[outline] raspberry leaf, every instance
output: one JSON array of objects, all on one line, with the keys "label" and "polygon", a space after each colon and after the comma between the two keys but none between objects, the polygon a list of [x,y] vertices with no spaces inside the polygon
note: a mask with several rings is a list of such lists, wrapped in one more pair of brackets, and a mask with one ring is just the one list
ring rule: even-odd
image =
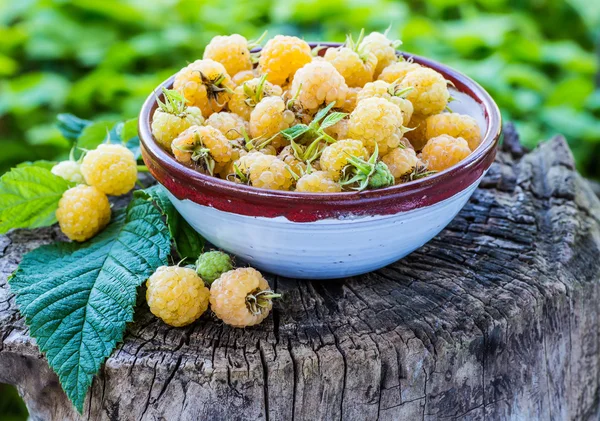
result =
[{"label": "raspberry leaf", "polygon": [[16,165],[16,168],[20,168],[32,166],[46,168],[44,169],[50,170],[56,165],[55,161],[42,160],[39,160],[35,161],[26,161]]},{"label": "raspberry leaf", "polygon": [[296,125],[291,127],[287,129],[281,131],[281,134],[285,137],[290,140],[294,140],[299,137],[301,136],[310,130],[309,126],[308,126],[304,124],[298,124]]},{"label": "raspberry leaf", "polygon": [[344,118],[348,115],[347,113],[337,112],[333,112],[325,118],[320,126],[321,131],[322,130],[334,125]]},{"label": "raspberry leaf", "polygon": [[116,131],[118,121],[112,120],[107,120],[105,121],[101,121],[95,122],[87,126],[81,131],[80,135],[77,139],[76,144],[77,147],[85,150],[92,150],[96,148],[101,144],[105,142],[110,138],[113,142],[118,138],[118,134]]},{"label": "raspberry leaf", "polygon": [[139,190],[134,193],[136,197],[151,200],[157,205],[166,219],[170,234],[180,259],[188,263],[196,260],[203,250],[205,241],[187,222],[177,211],[171,202],[163,187],[159,185],[155,185],[144,190]]},{"label": "raspberry leaf", "polygon": [[49,169],[36,165],[30,165],[12,169],[0,178],[0,235],[11,229],[18,228],[37,228],[51,225],[56,222],[55,213],[60,199],[65,191],[73,185],[64,179],[53,174]]},{"label": "raspberry leaf", "polygon": [[103,232],[90,241],[81,244],[61,242],[39,248],[26,255],[9,282],[10,287],[16,295],[16,302],[40,349],[45,354],[49,364],[57,374],[64,390],[77,409],[81,414],[88,388],[101,365],[122,339],[127,322],[131,322],[133,318],[137,287],[153,273],[157,267],[166,264],[170,248],[169,233],[158,209],[149,202],[142,200],[133,200],[127,209],[116,212],[112,222]]},{"label": "raspberry leaf", "polygon": [[64,137],[69,140],[74,141],[79,137],[84,129],[88,126],[92,124],[92,121],[82,119],[72,114],[63,113],[57,115],[57,126],[59,130]]}]

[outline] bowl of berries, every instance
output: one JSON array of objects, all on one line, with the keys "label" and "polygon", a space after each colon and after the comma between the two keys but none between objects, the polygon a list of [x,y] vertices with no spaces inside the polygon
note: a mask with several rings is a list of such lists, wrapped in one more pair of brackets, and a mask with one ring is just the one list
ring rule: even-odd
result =
[{"label": "bowl of berries", "polygon": [[339,278],[364,273],[386,266],[422,246],[444,228],[463,207],[494,160],[501,129],[500,110],[486,91],[467,76],[432,60],[396,51],[399,43],[376,31],[364,37],[362,32],[356,41],[349,36],[346,43],[308,43],[296,37],[277,35],[260,48],[240,35],[217,36],[207,45],[202,59],[196,60],[155,88],[142,107],[139,122],[142,156],[150,172],[164,188],[175,207],[194,229],[216,246],[261,269],[282,276],[315,279]]}]

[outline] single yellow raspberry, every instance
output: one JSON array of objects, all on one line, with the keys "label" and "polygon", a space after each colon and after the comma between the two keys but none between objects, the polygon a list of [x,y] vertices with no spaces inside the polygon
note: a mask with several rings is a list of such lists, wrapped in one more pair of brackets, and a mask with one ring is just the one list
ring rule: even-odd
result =
[{"label": "single yellow raspberry", "polygon": [[223,164],[229,162],[234,159],[235,153],[230,141],[217,129],[211,126],[191,126],[177,137],[172,144],[172,151],[177,161],[187,165],[197,164],[202,171],[206,171],[212,175],[214,171],[215,162]]},{"label": "single yellow raspberry", "polygon": [[323,105],[327,105],[335,101],[336,103],[343,104],[348,93],[348,87],[343,77],[332,64],[326,61],[315,61],[306,65],[297,71],[292,82],[291,91],[295,93],[299,92],[297,100],[302,107],[307,110],[313,112]]},{"label": "single yellow raspberry", "polygon": [[125,194],[132,190],[137,180],[137,162],[132,152],[124,146],[115,144],[101,144],[94,150],[87,152],[83,159],[81,166],[81,171],[87,184],[96,187],[105,194],[118,196]]},{"label": "single yellow raspberry", "polygon": [[83,175],[81,172],[80,164],[74,161],[70,160],[66,160],[58,163],[52,167],[51,172],[56,175],[66,180],[77,184],[81,184],[85,183]]},{"label": "single yellow raspberry", "polygon": [[471,153],[467,141],[461,137],[457,138],[447,135],[441,135],[427,141],[422,151],[421,158],[427,165],[429,170],[440,171],[444,170],[455,165],[467,157]]},{"label": "single yellow raspberry", "polygon": [[399,82],[400,89],[414,88],[407,92],[406,98],[413,103],[414,113],[427,116],[442,112],[447,106],[450,95],[447,85],[447,82],[441,74],[430,68],[422,67],[421,68],[408,72],[404,78]]},{"label": "single yellow raspberry", "polygon": [[259,60],[259,69],[262,74],[267,74],[270,82],[280,86],[290,82],[294,77],[296,71],[312,60],[311,48],[305,41],[296,37],[288,36],[278,35],[268,41],[262,49]]},{"label": "single yellow raspberry", "polygon": [[356,42],[352,39],[351,34],[347,36],[346,44],[341,47],[327,49],[324,56],[324,60],[330,62],[344,78],[346,83],[350,87],[361,87],[373,80],[374,72],[377,66],[377,57],[373,53],[365,51],[361,48],[361,44],[364,34],[364,29]]},{"label": "single yellow raspberry", "polygon": [[475,150],[481,141],[481,132],[478,123],[473,117],[456,113],[444,113],[430,116],[426,120],[426,138],[430,139],[438,136],[444,134],[454,137],[461,137],[467,141],[471,150]]},{"label": "single yellow raspberry", "polygon": [[266,75],[259,78],[255,78],[245,82],[234,90],[233,94],[228,104],[229,110],[245,119],[246,121],[250,120],[250,115],[255,106],[265,97],[276,96],[282,96],[283,92],[281,87],[273,84],[266,80]]},{"label": "single yellow raspberry", "polygon": [[209,117],[212,113],[221,111],[226,105],[230,98],[234,86],[228,73],[223,65],[211,59],[197,60],[179,71],[175,77],[173,87],[183,95],[186,100],[188,105],[200,108],[204,117]]},{"label": "single yellow raspberry", "polygon": [[81,242],[90,239],[103,229],[110,222],[111,211],[110,204],[105,194],[95,187],[84,185],[79,185],[66,191],[60,199],[56,215],[61,230],[70,240]]},{"label": "single yellow raspberry", "polygon": [[342,169],[348,164],[349,158],[353,156],[364,159],[367,159],[369,155],[366,149],[361,141],[352,139],[342,139],[326,147],[323,151],[320,158],[320,166],[322,170],[328,172],[334,180],[338,180],[340,178]]},{"label": "single yellow raspberry", "polygon": [[193,125],[200,125],[204,123],[204,119],[201,110],[197,107],[187,106],[183,97],[180,93],[174,90],[163,90],[164,94],[164,101],[158,100],[158,107],[153,114],[151,126],[152,133],[156,141],[165,149],[170,150],[173,139],[186,129]]},{"label": "single yellow raspberry", "polygon": [[385,163],[395,179],[397,181],[414,170],[418,164],[418,159],[414,150],[410,148],[403,147],[399,147],[392,150],[382,157],[381,161]]},{"label": "single yellow raspberry", "polygon": [[339,183],[334,180],[335,176],[328,172],[324,171],[315,171],[304,175],[297,181],[296,187],[296,191],[300,192],[327,193],[332,193],[341,192],[341,187]]},{"label": "single yellow raspberry", "polygon": [[241,178],[243,182],[249,182],[253,187],[275,190],[289,190],[293,183],[292,170],[280,159],[272,155],[268,155],[258,152],[253,152],[241,157],[236,163],[237,169],[236,174]]},{"label": "single yellow raspberry", "polygon": [[217,113],[213,113],[206,121],[206,125],[217,129],[229,140],[238,140],[244,138],[244,133],[248,133],[248,123],[243,118],[236,114],[227,112],[221,112]]},{"label": "single yellow raspberry", "polygon": [[403,118],[403,125],[407,125],[412,117],[413,111],[413,106],[411,102],[403,97],[406,95],[406,91],[399,90],[398,85],[392,84],[380,80],[374,81],[376,82],[367,83],[357,96],[357,102],[359,102],[363,99],[377,97],[386,99],[399,107],[402,112]]},{"label": "single yellow raspberry", "polygon": [[[277,96],[263,98],[255,107],[251,113],[249,124],[249,132],[251,137],[266,140],[276,135],[281,131],[289,127],[290,121],[287,115],[290,111],[286,110],[286,104],[282,98]],[[282,142],[283,136],[279,135],[279,139],[273,139],[273,144]]]},{"label": "single yellow raspberry", "polygon": [[232,77],[232,81],[235,86],[241,86],[243,83],[256,78],[256,72],[253,70],[247,70],[239,72],[233,76]]},{"label": "single yellow raspberry", "polygon": [[420,65],[409,60],[400,60],[402,61],[395,62],[384,68],[378,78],[380,80],[390,83],[398,83],[405,77],[408,72],[421,68]]},{"label": "single yellow raspberry", "polygon": [[385,155],[389,150],[399,146],[403,133],[403,114],[399,107],[386,99],[375,97],[361,100],[354,111],[350,115],[348,136],[353,139],[357,139],[361,140],[370,154],[374,152],[377,143],[380,155]]},{"label": "single yellow raspberry", "polygon": [[402,43],[398,40],[394,41],[388,39],[386,33],[373,32],[366,36],[361,43],[360,47],[363,51],[373,53],[377,59],[377,66],[375,70],[374,77],[378,77],[381,72],[393,62],[397,61],[396,48]]},{"label": "single yellow raspberry", "polygon": [[179,327],[191,324],[196,320],[208,309],[210,292],[202,280],[193,269],[175,266],[160,266],[148,279],[146,283],[146,299],[151,312],[170,326]]},{"label": "single yellow raspberry", "polygon": [[252,268],[239,268],[225,273],[212,283],[210,293],[210,304],[215,315],[225,323],[234,327],[244,327],[251,326],[261,323],[268,315],[272,307],[272,299],[281,296],[272,291],[260,272]]},{"label": "single yellow raspberry", "polygon": [[234,75],[242,71],[252,70],[252,64],[249,46],[246,38],[238,34],[233,34],[228,36],[216,36],[212,38],[208,45],[206,45],[203,56],[204,59],[211,59],[222,64],[229,75]]}]

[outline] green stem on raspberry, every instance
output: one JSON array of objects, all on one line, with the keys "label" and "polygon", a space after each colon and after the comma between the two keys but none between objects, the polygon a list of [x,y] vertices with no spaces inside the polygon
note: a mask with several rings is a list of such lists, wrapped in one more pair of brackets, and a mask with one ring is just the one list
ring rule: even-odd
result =
[{"label": "green stem on raspberry", "polygon": [[282,295],[275,292],[271,290],[259,290],[258,288],[250,292],[246,297],[246,305],[249,311],[254,315],[260,315],[263,311],[266,308],[270,305],[273,299],[281,298]]},{"label": "green stem on raspberry", "polygon": [[250,50],[257,47],[261,45],[262,41],[265,39],[268,32],[266,29],[260,36],[259,38],[251,40],[249,40],[247,45],[249,50]]},{"label": "green stem on raspberry", "polygon": [[149,171],[147,167],[148,166],[142,165],[137,165],[137,171],[140,172],[144,173],[148,173]]}]

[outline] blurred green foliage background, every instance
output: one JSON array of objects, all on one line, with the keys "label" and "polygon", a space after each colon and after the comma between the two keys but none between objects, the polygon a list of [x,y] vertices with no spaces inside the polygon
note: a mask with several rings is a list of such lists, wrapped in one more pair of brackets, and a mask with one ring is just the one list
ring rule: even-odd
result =
[{"label": "blurred green foliage background", "polygon": [[70,112],[88,119],[113,120],[135,117],[145,96],[160,82],[190,61],[201,56],[205,44],[215,34],[239,33],[255,39],[267,28],[272,35],[279,33],[294,34],[310,40],[342,40],[347,32],[357,33],[363,27],[369,30],[383,30],[392,23],[391,35],[404,41],[403,49],[440,60],[470,75],[487,89],[501,106],[505,119],[516,122],[523,140],[529,147],[559,131],[566,135],[576,156],[580,170],[590,177],[600,177],[600,92],[598,88],[600,21],[600,1],[576,0],[428,0],[393,1],[385,0],[130,0],[118,1],[96,0],[0,0],[0,141],[2,145],[0,173],[19,161],[43,158],[52,159],[66,154],[71,145],[55,128],[55,115],[60,112]]},{"label": "blurred green foliage background", "polygon": [[71,145],[55,127],[56,114],[70,112],[85,118],[109,122],[135,117],[143,100],[156,85],[190,61],[201,56],[204,45],[216,34],[240,33],[248,38],[256,38],[267,28],[271,35],[279,33],[298,35],[310,41],[343,41],[347,32],[359,33],[360,29],[383,30],[391,24],[390,35],[403,40],[403,50],[442,61],[471,76],[489,91],[501,107],[504,118],[515,122],[526,145],[532,146],[556,133],[565,133],[575,154],[580,170],[590,177],[600,178],[600,79],[599,75],[600,1],[578,0],[427,0],[394,1],[384,0],[126,0],[0,0],[0,174],[19,161],[41,159],[57,159],[67,155]]}]

